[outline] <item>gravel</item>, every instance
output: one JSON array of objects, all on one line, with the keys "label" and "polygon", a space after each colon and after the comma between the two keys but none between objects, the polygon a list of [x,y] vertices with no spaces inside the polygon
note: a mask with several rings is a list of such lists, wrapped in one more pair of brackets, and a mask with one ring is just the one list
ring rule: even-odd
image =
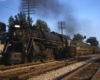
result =
[{"label": "gravel", "polygon": [[60,76],[61,76],[68,73],[69,72],[74,70],[81,66],[82,66],[95,59],[96,58],[91,58],[93,59],[88,59],[77,63],[66,66],[67,67],[59,68],[59,69],[48,72],[47,73],[36,76],[33,77],[28,79],[29,80],[53,80]]}]

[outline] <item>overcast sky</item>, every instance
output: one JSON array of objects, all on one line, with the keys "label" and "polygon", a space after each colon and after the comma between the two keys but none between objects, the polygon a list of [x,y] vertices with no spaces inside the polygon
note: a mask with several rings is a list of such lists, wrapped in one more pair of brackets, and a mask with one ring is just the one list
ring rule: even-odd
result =
[{"label": "overcast sky", "polygon": [[[66,29],[64,29],[64,34],[69,35],[72,37],[73,37],[73,34],[79,33],[83,35],[86,35],[87,38],[92,37],[97,37],[97,39],[99,42],[100,44],[100,30],[99,32],[100,28],[100,0],[34,0],[35,2],[35,14],[32,14],[31,17],[33,18],[34,22],[33,24],[35,24],[36,20],[39,19],[46,21],[51,30],[54,31],[61,33],[61,32],[58,28],[58,22],[63,21],[65,21],[66,25]],[[20,8],[21,5],[20,0],[0,0],[0,22],[2,22],[6,23],[7,26],[8,24],[8,20],[11,15],[13,16],[20,12],[21,9]]]}]

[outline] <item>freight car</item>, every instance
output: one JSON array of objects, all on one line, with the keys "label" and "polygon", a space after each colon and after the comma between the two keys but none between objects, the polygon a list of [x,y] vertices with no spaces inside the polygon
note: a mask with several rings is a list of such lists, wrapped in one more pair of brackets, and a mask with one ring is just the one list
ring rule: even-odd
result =
[{"label": "freight car", "polygon": [[[76,56],[87,55],[100,53],[100,48],[98,47],[92,46],[88,44],[81,42],[74,41],[74,46],[75,44],[74,51],[74,56]],[[71,45],[70,47],[72,47]],[[72,50],[72,52],[73,52],[73,51]]]},{"label": "freight car", "polygon": [[42,62],[50,60],[59,59],[67,58],[69,57],[78,56],[86,54],[91,54],[96,51],[97,48],[95,48],[85,44],[81,44],[81,45],[77,42],[72,41],[69,36],[62,35],[54,32],[48,32],[37,28],[37,26],[29,27],[25,27],[25,25],[21,26],[23,25],[15,25],[15,26],[10,28],[9,34],[7,35],[7,39],[6,39],[2,55],[3,57],[3,63],[10,64],[15,64],[31,62],[41,61]]}]

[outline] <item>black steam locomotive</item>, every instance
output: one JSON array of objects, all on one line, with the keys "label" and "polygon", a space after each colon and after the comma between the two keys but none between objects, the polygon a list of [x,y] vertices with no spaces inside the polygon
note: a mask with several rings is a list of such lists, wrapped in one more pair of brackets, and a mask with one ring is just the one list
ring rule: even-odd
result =
[{"label": "black steam locomotive", "polygon": [[41,29],[36,26],[27,27],[19,25],[15,25],[15,26],[10,28],[9,33],[7,36],[7,39],[6,39],[2,55],[3,55],[3,62],[10,64],[15,64],[31,62],[43,61],[43,62],[45,61],[57,59],[61,59],[70,57],[83,55],[86,54],[91,54],[99,51],[98,50],[98,49],[94,47],[88,46],[90,45],[83,44],[76,42],[72,41],[69,36],[62,35],[54,32],[48,32]]}]

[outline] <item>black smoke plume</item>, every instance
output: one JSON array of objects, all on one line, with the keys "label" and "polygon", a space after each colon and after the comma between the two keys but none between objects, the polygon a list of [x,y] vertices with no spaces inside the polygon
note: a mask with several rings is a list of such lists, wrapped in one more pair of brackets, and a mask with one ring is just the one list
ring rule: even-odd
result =
[{"label": "black smoke plume", "polygon": [[[55,27],[55,24],[56,24],[61,21],[65,21],[66,25],[66,29],[64,30],[67,35],[71,35],[75,33],[76,29],[77,31],[79,27],[78,26],[77,20],[74,14],[74,10],[70,3],[68,2],[64,3],[65,1],[63,0],[30,0],[30,2],[34,1],[36,3],[34,4],[30,3],[34,6],[35,6],[35,11],[36,9],[35,13],[40,17],[44,18],[48,20],[49,19],[53,21],[51,22],[56,21],[58,22],[54,24],[55,29],[56,28],[58,28],[58,26]],[[21,0],[23,1],[25,0]]]}]

